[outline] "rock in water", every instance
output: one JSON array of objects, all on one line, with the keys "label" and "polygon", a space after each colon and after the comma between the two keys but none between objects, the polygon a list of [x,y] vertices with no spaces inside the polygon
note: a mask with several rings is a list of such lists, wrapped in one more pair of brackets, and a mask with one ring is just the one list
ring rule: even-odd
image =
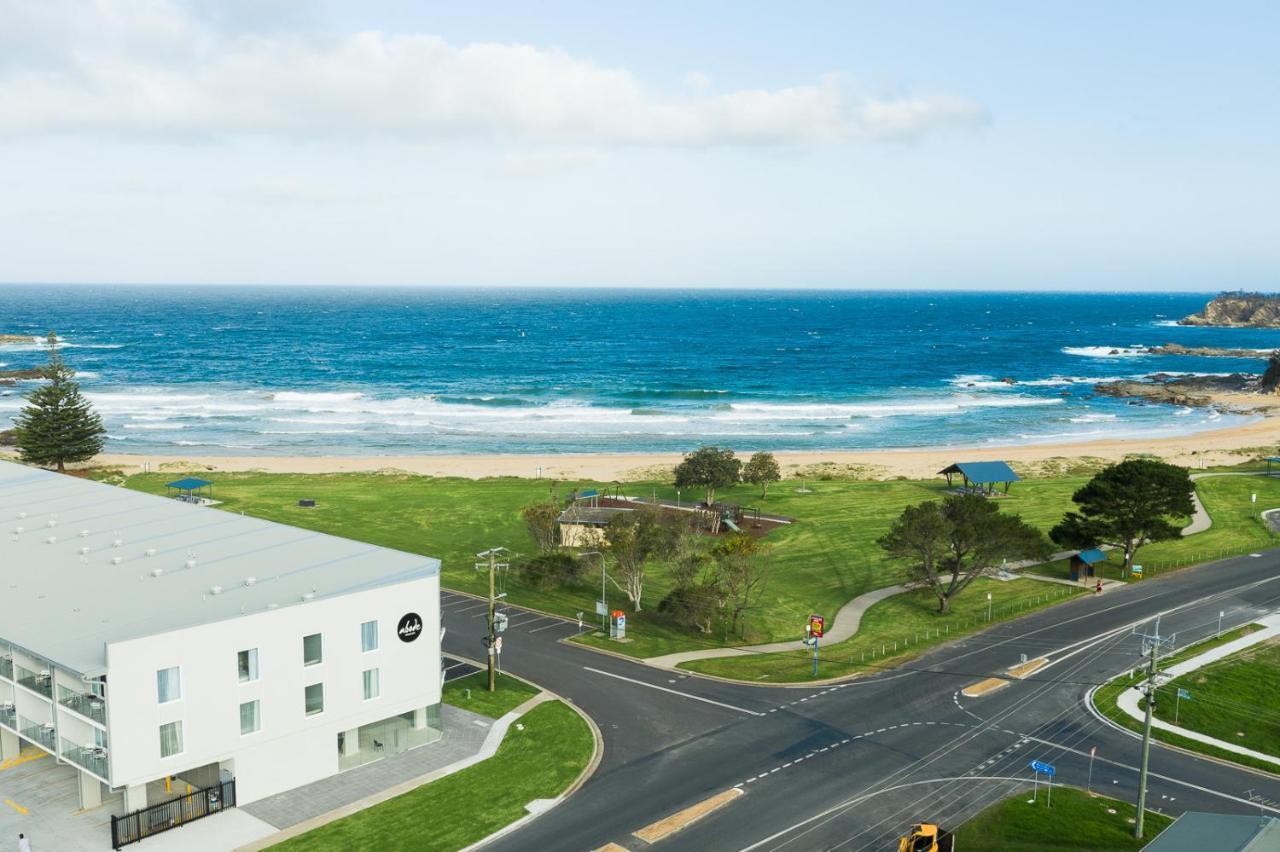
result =
[{"label": "rock in water", "polygon": [[1183,325],[1233,327],[1280,328],[1280,295],[1270,295],[1257,293],[1225,292],[1212,299],[1201,312],[1186,317],[1178,322]]},{"label": "rock in water", "polygon": [[1267,367],[1260,381],[1260,390],[1265,393],[1280,393],[1280,353],[1272,353],[1268,361]]}]

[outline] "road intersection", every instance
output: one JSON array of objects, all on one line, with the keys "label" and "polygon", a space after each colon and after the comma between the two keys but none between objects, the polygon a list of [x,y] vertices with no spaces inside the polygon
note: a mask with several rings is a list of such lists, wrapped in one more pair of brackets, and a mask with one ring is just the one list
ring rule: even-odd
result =
[{"label": "road intersection", "polygon": [[[1031,786],[1030,760],[1039,759],[1057,766],[1057,782],[1084,787],[1090,771],[1090,748],[1098,748],[1091,772],[1093,789],[1132,801],[1136,794],[1138,743],[1134,735],[1093,714],[1086,699],[1093,686],[1137,667],[1142,647],[1132,630],[1160,615],[1162,633],[1177,633],[1179,646],[1217,632],[1219,611],[1226,611],[1225,627],[1240,625],[1280,608],[1280,551],[1234,558],[1069,601],[932,650],[913,661],[871,677],[835,684],[787,687],[740,685],[687,675],[563,642],[579,631],[578,623],[513,608],[502,657],[505,668],[567,697],[595,719],[604,737],[604,757],[593,778],[563,804],[493,844],[493,849],[597,849],[611,842],[631,851],[648,847],[633,832],[734,787],[746,793],[656,844],[669,849],[887,850],[909,823],[923,819],[953,827],[1009,793]],[[1280,779],[1156,745],[1152,752],[1148,807],[1174,815],[1185,809],[1280,815]],[[476,599],[446,592],[443,602],[447,651],[471,658],[483,652]],[[961,689],[1016,664],[1023,654],[1049,660],[1035,673],[983,698],[964,698]]]}]

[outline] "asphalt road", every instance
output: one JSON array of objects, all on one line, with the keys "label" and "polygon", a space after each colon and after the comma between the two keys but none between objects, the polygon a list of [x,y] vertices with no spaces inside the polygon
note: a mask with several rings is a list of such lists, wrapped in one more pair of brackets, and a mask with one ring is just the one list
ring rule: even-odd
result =
[{"label": "asphalt road", "polygon": [[[1178,646],[1216,632],[1220,610],[1225,630],[1280,608],[1280,550],[1259,556],[1230,559],[1070,601],[931,651],[904,667],[836,686],[790,688],[737,685],[675,674],[561,642],[578,632],[578,624],[514,609],[502,656],[503,666],[572,700],[597,722],[606,743],[601,767],[569,800],[489,847],[496,850],[591,850],[612,842],[634,851],[648,846],[631,832],[727,789],[740,786],[745,795],[656,845],[665,849],[896,850],[896,838],[915,820],[954,826],[1012,791],[1031,788],[1030,759],[1055,765],[1057,782],[1082,787],[1088,783],[1090,748],[1098,748],[1092,771],[1092,788],[1127,800],[1136,796],[1139,741],[1089,712],[1086,699],[1090,688],[1139,664],[1141,641],[1131,629],[1160,615],[1161,633],[1176,634]],[[1175,816],[1184,809],[1280,815],[1280,780],[1154,745],[1147,807]],[[473,658],[482,656],[483,606],[472,597],[444,594],[445,651]],[[961,698],[959,689],[1015,664],[1023,654],[1052,660],[1036,674],[981,699]]]}]

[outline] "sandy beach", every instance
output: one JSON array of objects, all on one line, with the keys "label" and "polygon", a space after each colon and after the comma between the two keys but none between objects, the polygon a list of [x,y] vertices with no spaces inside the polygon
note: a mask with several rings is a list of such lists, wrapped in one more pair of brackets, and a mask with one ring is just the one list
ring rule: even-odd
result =
[{"label": "sandy beach", "polygon": [[[1029,474],[1059,472],[1073,459],[1119,460],[1130,454],[1153,454],[1171,462],[1193,467],[1238,463],[1258,453],[1275,451],[1280,438],[1280,419],[1268,415],[1246,425],[1183,436],[1148,439],[1122,439],[1056,444],[775,453],[786,477],[817,476],[826,473],[883,479],[895,477],[928,478],[953,461],[1005,460]],[[258,471],[318,474],[393,470],[425,475],[476,478],[509,476],[608,481],[662,477],[680,460],[678,454],[624,454],[397,455],[393,456],[184,456],[105,454],[94,460],[96,465],[120,468],[127,472],[150,470]]]}]

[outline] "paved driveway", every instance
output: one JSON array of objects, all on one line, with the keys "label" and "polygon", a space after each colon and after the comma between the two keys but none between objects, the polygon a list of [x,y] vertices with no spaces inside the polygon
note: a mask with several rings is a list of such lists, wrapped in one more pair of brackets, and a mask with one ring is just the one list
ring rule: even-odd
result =
[{"label": "paved driveway", "polygon": [[37,749],[28,746],[19,757],[0,764],[0,848],[16,848],[18,832],[23,832],[30,838],[33,852],[62,852],[66,850],[110,850],[110,818],[113,812],[123,812],[122,796],[107,797],[101,807],[78,813],[77,770],[65,764],[59,766],[52,757]]}]

